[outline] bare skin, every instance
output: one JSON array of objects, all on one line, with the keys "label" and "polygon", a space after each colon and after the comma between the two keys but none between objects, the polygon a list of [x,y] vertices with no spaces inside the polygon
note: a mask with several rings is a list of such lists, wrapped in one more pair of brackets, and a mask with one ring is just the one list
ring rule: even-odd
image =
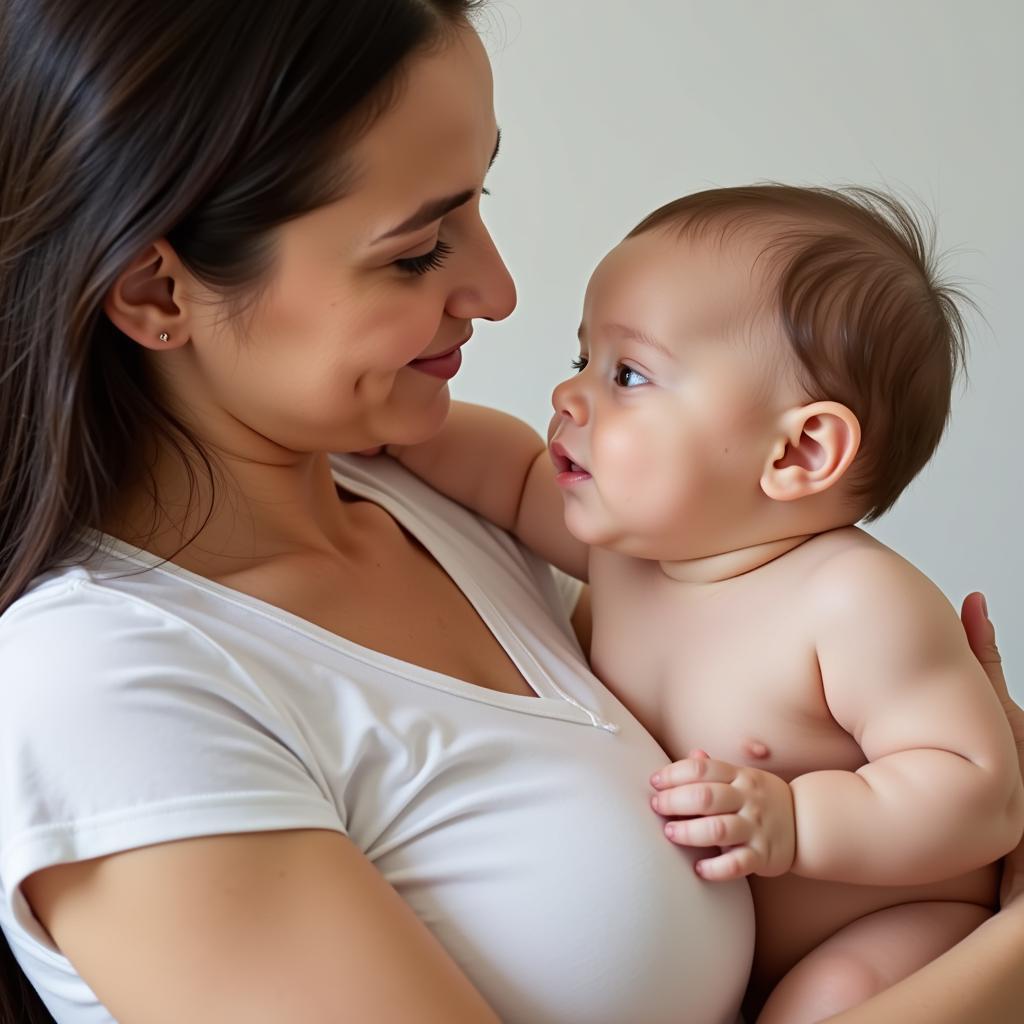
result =
[{"label": "bare skin", "polygon": [[[160,239],[125,271],[109,298],[107,313],[125,334],[147,349],[173,407],[187,418],[225,471],[227,487],[200,539],[179,550],[210,505],[201,473],[197,516],[184,518],[186,485],[169,453],[155,452],[162,512],[143,491],[127,494],[105,530],[220,582],[273,602],[371,647],[462,677],[516,693],[518,684],[443,573],[378,507],[336,493],[325,453],[426,440],[443,424],[448,407],[447,388],[409,365],[412,360],[444,352],[465,338],[473,318],[502,319],[514,306],[514,289],[479,216],[479,187],[496,142],[489,70],[476,38],[466,36],[409,69],[407,91],[359,146],[366,179],[345,201],[281,229],[283,259],[267,305],[257,310],[249,334],[236,336],[212,315],[208,296],[177,261],[173,249]],[[117,1019],[125,1022],[336,1021],[342,1005],[346,1019],[467,1024],[496,1019],[467,978],[351,842],[334,833],[297,831],[211,837],[156,846],[39,872],[23,886],[34,912]],[[977,930],[981,949],[958,960],[967,992],[976,969],[1024,949],[1024,939],[1003,932],[1015,919],[1004,911],[997,932]],[[374,240],[428,200],[468,189],[473,196],[441,218],[383,243]],[[429,252],[440,236],[456,245],[446,266],[420,280],[398,275],[393,261]],[[460,636],[458,650],[437,643],[436,636],[406,633],[428,600],[437,624]],[[421,589],[411,618],[367,614],[383,598],[390,609],[415,589]],[[1015,977],[999,975],[985,990],[1010,999]],[[355,578],[368,589],[358,604],[347,598]],[[584,642],[588,626],[585,599],[576,620]]]},{"label": "bare skin", "polygon": [[[930,754],[917,782],[900,733],[890,739],[897,754],[890,783],[884,753],[865,769],[873,705],[892,709],[901,680],[877,675],[881,665],[850,654],[850,680],[833,673],[826,683],[818,664],[834,666],[840,653],[829,651],[820,609],[837,576],[848,586],[858,558],[890,555],[859,530],[823,534],[759,570],[709,587],[682,586],[658,573],[657,565],[597,551],[591,561],[594,619],[593,666],[678,761],[661,774],[652,806],[671,820],[673,842],[731,847],[727,854],[700,862],[703,875],[711,880],[750,870],[758,929],[749,1008],[757,1006],[804,957],[799,990],[790,1000],[782,987],[761,1020],[822,1019],[839,1008],[828,999],[871,995],[879,977],[891,983],[948,948],[988,917],[996,903],[997,866],[964,872],[963,865],[989,863],[1014,839],[1014,816],[972,849],[957,843],[959,827],[976,812],[978,836],[1006,809],[996,798],[982,808],[965,796],[975,784],[983,795],[989,779],[979,771],[976,783],[959,773],[970,752],[980,762],[1004,756],[1001,714],[979,668],[944,615],[936,618],[946,627],[921,633],[924,644],[955,636],[963,649],[950,657],[960,672],[945,686],[941,677],[924,677],[920,698],[912,692],[903,697],[905,722],[934,736],[934,745],[966,752],[946,765]],[[757,790],[763,772],[790,784],[777,792],[796,803],[796,835],[809,834],[798,858],[775,839],[793,818],[787,814],[773,835],[774,789]],[[923,599],[911,585],[899,591],[900,572],[886,594],[906,607]],[[954,811],[940,803],[960,784],[965,795]],[[865,693],[864,678],[876,678],[889,696]],[[860,701],[844,720],[841,709],[846,694],[856,694]],[[691,655],[684,659],[666,651],[666,635]],[[712,753],[715,760],[685,756],[698,747]],[[848,960],[869,965],[852,980]],[[942,843],[934,844],[940,818],[946,816]],[[787,603],[772,597],[788,589],[796,596]],[[948,781],[929,787],[926,773]],[[1008,805],[1013,786],[1006,784],[1002,804]],[[859,782],[875,772],[870,789]],[[973,730],[978,746],[966,743]]]},{"label": "bare skin", "polygon": [[555,388],[550,459],[533,431],[486,409],[458,407],[439,437],[424,446],[392,451],[432,485],[516,533],[541,554],[592,584],[594,670],[656,737],[674,762],[652,779],[653,803],[673,843],[712,848],[696,868],[708,881],[751,875],[759,937],[748,1009],[765,1024],[810,1024],[863,1001],[950,948],[992,914],[998,882],[995,861],[1018,843],[1024,823],[1024,794],[1007,720],[945,597],[914,567],[849,523],[856,521],[843,479],[859,450],[859,424],[849,410],[833,402],[807,403],[755,298],[736,301],[757,285],[750,248],[684,242],[654,233],[625,241],[599,265],[588,290],[581,330],[581,373]]},{"label": "bare skin", "polygon": [[[999,897],[1001,911],[979,927],[962,942],[904,980],[887,989],[865,1003],[832,1019],[833,1024],[902,1024],[910,1020],[927,1021],[931,1024],[968,1024],[979,1020],[991,1024],[1017,1024],[1024,1001],[1024,974],[1020,970],[1020,944],[1024,939],[1024,844],[1020,844],[1005,859]],[[1024,771],[1024,710],[1011,699],[1003,674],[993,626],[988,620],[983,595],[973,593],[963,602],[962,619],[973,651],[983,666],[1004,709],[1017,746],[1019,767]]]},{"label": "bare skin", "polygon": [[[362,175],[348,197],[279,228],[279,259],[271,286],[246,322],[231,322],[161,238],[127,267],[107,299],[106,312],[123,333],[145,349],[170,406],[192,426],[221,470],[219,500],[213,504],[202,471],[192,517],[184,517],[188,484],[171,452],[153,452],[160,508],[144,488],[125,494],[110,521],[96,526],[202,575],[273,603],[378,651],[506,692],[532,693],[450,578],[380,507],[336,492],[326,452],[357,450],[386,441],[423,441],[442,425],[450,403],[446,381],[414,365],[467,341],[475,318],[502,319],[515,307],[515,289],[480,217],[480,188],[497,145],[490,70],[482,44],[469,28],[411,62],[402,94],[349,154]],[[311,830],[208,837],[135,850],[37,872],[23,886],[34,913],[113,1015],[123,1022],[333,1022],[339,1019],[481,1024],[497,1018],[441,945],[350,840],[336,833]],[[453,248],[445,265],[421,276],[395,262],[431,253],[440,237]],[[430,200],[462,195],[449,211],[410,230],[390,233]],[[212,515],[199,537],[181,549],[210,510]]]}]

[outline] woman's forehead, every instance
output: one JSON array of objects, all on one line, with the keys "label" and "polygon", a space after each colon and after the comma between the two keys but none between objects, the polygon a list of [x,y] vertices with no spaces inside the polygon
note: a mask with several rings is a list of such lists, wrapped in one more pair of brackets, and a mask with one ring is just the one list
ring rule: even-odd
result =
[{"label": "woman's forehead", "polygon": [[476,186],[493,150],[496,133],[491,69],[487,54],[477,34],[471,28],[461,28],[450,34],[442,44],[412,58],[401,79],[393,102],[355,145],[352,152],[357,170],[366,185],[392,187],[412,184],[427,192]]}]

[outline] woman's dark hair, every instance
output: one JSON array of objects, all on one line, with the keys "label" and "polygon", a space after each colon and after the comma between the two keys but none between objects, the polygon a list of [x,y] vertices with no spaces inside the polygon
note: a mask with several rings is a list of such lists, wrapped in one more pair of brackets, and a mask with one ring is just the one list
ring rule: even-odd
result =
[{"label": "woman's dark hair", "polygon": [[[0,8],[0,569],[0,615],[39,573],[82,557],[78,530],[103,524],[126,484],[146,478],[143,439],[161,440],[179,455],[192,481],[197,460],[214,483],[211,462],[189,430],[166,409],[145,370],[142,349],[118,331],[101,310],[104,298],[124,268],[158,238],[165,238],[194,277],[221,295],[233,316],[257,295],[274,262],[271,229],[343,196],[346,170],[338,147],[358,136],[393,99],[406,58],[432,45],[468,18],[480,0],[145,0],[4,0]],[[28,1024],[51,1020],[4,945],[0,967],[0,1024]]]}]

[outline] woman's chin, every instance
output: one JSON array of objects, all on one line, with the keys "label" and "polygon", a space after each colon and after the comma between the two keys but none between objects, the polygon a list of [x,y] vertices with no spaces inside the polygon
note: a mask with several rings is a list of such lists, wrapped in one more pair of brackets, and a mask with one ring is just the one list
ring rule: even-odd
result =
[{"label": "woman's chin", "polygon": [[447,386],[443,386],[428,403],[421,403],[419,408],[393,417],[376,432],[379,437],[386,438],[380,443],[408,446],[424,443],[434,438],[443,427],[450,409],[451,399]]}]

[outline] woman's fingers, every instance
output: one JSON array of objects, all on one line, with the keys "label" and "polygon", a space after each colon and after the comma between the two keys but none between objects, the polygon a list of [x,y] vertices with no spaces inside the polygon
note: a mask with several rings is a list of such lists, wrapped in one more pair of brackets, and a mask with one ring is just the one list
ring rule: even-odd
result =
[{"label": "woman's fingers", "polygon": [[961,618],[970,646],[984,669],[992,685],[1002,702],[1013,733],[1024,758],[1024,709],[1017,705],[1009,693],[997,645],[994,626],[988,618],[986,603],[983,594],[976,592],[967,596],[962,605]]},{"label": "woman's fingers", "polygon": [[[961,617],[972,650],[982,665],[1000,699],[1017,744],[1023,775],[1024,771],[1024,711],[1009,694],[996,641],[994,627],[988,618],[986,603],[981,593],[971,593],[965,600],[962,607]],[[1024,842],[1004,857],[1002,881],[1000,889],[1000,903],[1003,907],[1024,897]]]},{"label": "woman's fingers", "polygon": [[961,617],[970,645],[975,655],[982,664],[1001,663],[1001,658],[996,644],[995,629],[988,617],[987,602],[981,592],[973,592],[965,598],[962,606]]}]

